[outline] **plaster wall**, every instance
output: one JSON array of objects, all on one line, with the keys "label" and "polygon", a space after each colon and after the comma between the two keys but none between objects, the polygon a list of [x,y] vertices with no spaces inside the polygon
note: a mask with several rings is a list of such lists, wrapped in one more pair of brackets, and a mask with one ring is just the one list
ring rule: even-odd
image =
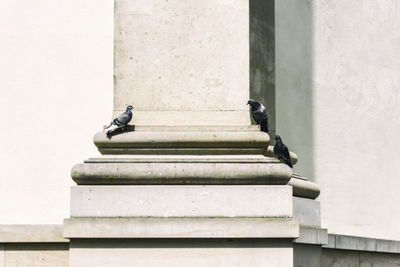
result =
[{"label": "plaster wall", "polygon": [[0,134],[0,163],[1,167],[0,182],[0,224],[60,224],[69,214],[69,186],[73,184],[70,175],[71,166],[89,156],[98,154],[91,141],[95,132],[101,130],[103,125],[110,120],[112,108],[113,16],[113,0],[60,0],[56,1],[38,0],[3,0],[0,4],[0,120],[2,124]]},{"label": "plaster wall", "polygon": [[400,218],[399,193],[400,181],[397,176],[400,170],[398,149],[400,142],[397,137],[400,130],[400,123],[398,117],[400,113],[400,61],[398,56],[400,44],[400,3],[395,0],[371,1],[334,1],[285,0],[276,2],[276,77],[277,129],[284,141],[299,157],[299,162],[294,169],[321,185],[321,194],[319,198],[321,205],[322,227],[328,228],[330,233],[335,233],[389,239],[400,240],[400,229],[397,224]]}]

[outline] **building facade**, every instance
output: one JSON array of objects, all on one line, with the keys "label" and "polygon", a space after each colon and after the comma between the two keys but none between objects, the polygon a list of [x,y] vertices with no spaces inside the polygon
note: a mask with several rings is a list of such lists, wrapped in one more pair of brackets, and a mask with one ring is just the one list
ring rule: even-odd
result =
[{"label": "building facade", "polygon": [[[38,2],[4,1],[1,21],[3,64],[2,69],[1,112],[7,125],[15,125],[16,116],[24,121],[1,132],[3,175],[1,180],[0,261],[5,266],[204,266],[397,266],[400,262],[400,231],[397,223],[399,215],[397,167],[399,96],[398,92],[400,63],[396,56],[398,51],[400,12],[397,1],[261,1],[257,0],[179,1],[144,0]],[[94,137],[95,147],[90,141],[108,120],[122,112],[129,103],[135,106],[132,131],[108,139],[100,132]],[[271,130],[268,136],[252,125],[246,101],[249,97],[261,100],[267,106]],[[274,134],[279,134],[293,153],[294,171],[275,160],[268,147]]]}]

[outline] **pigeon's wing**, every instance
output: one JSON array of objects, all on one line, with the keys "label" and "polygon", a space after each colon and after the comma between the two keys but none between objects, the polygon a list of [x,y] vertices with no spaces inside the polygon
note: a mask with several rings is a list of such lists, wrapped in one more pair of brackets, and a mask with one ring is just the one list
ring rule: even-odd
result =
[{"label": "pigeon's wing", "polygon": [[261,121],[263,116],[262,112],[260,110],[256,110],[251,112],[252,114],[253,119],[255,120],[257,124],[260,124]]},{"label": "pigeon's wing", "polygon": [[263,107],[262,112],[262,118],[261,116],[260,123],[259,121],[261,131],[269,133],[268,132],[268,118],[267,113],[265,107]]},{"label": "pigeon's wing", "polygon": [[284,145],[282,147],[282,158],[286,164],[290,166],[292,168],[291,160],[290,155],[288,148]]},{"label": "pigeon's wing", "polygon": [[268,133],[269,132],[268,127],[268,119],[263,118],[260,123],[260,127],[261,131]]},{"label": "pigeon's wing", "polygon": [[126,113],[124,113],[117,117],[119,118],[115,119],[120,123],[124,125],[125,125],[130,122],[131,118],[132,118],[132,114],[131,113],[129,114],[125,112]]}]

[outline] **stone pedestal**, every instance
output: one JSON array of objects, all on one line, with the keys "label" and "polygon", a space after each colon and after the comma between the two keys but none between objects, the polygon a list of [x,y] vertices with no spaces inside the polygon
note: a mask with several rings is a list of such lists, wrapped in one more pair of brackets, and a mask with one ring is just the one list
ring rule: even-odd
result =
[{"label": "stone pedestal", "polygon": [[[78,185],[71,189],[71,214],[64,224],[64,236],[70,239],[70,267],[107,266],[269,266],[293,266],[293,240],[300,236],[300,221],[315,222],[312,212],[299,213],[299,219],[293,217],[293,213],[298,201],[293,200],[293,192],[300,197],[315,198],[320,191],[305,179],[294,175],[289,167],[273,158],[269,135],[250,125],[250,115],[246,104],[249,97],[249,2],[240,0],[169,1],[153,0],[115,0],[115,56],[114,117],[122,112],[128,104],[135,106],[132,121],[126,132],[108,137],[103,133],[95,134],[94,142],[102,155],[73,166],[71,176]],[[301,185],[295,191],[289,184]],[[293,165],[298,160],[292,153]]]}]

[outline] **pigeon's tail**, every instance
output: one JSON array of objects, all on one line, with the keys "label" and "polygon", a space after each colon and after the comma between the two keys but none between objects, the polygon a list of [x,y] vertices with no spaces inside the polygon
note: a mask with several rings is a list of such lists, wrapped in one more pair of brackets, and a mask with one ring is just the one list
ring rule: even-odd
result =
[{"label": "pigeon's tail", "polygon": [[106,131],[107,133],[108,134],[114,131],[120,127],[114,124],[111,124],[110,126],[104,129],[105,133]]},{"label": "pigeon's tail", "polygon": [[260,130],[264,132],[268,133],[268,120],[262,120],[260,124]]},{"label": "pigeon's tail", "polygon": [[293,168],[292,164],[290,159],[285,158],[284,161],[285,165],[286,164],[291,168]]}]

